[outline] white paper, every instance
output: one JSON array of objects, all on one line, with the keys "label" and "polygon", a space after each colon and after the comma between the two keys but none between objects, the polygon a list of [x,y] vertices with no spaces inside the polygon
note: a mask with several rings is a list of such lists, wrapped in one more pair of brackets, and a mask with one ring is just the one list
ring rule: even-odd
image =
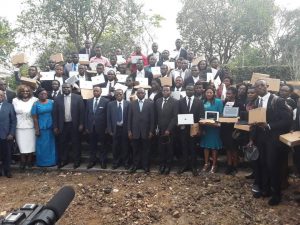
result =
[{"label": "white paper", "polygon": [[171,93],[171,97],[172,97],[177,100],[180,100],[180,95],[181,95],[180,91],[175,91]]},{"label": "white paper", "polygon": [[102,90],[101,96],[108,96],[109,92],[108,88],[101,88]]},{"label": "white paper", "polygon": [[175,81],[177,77],[181,77],[181,73],[180,72],[182,71],[174,70],[172,72],[174,80]]},{"label": "white paper", "polygon": [[212,73],[207,73],[207,80],[205,81],[209,82],[214,80],[214,74]]},{"label": "white paper", "polygon": [[221,80],[219,76],[214,80],[214,85],[216,89],[218,89],[221,83]]},{"label": "white paper", "polygon": [[171,51],[170,54],[170,58],[173,59],[177,59],[178,55],[179,55],[179,51]]},{"label": "white paper", "polygon": [[128,75],[124,74],[117,74],[116,76],[119,83],[126,83],[126,78],[127,80]]},{"label": "white paper", "polygon": [[131,56],[131,62],[132,64],[136,64],[138,61],[138,60],[142,59],[142,56]]},{"label": "white paper", "polygon": [[86,81],[82,80],[78,83],[80,84],[80,88],[83,89],[93,89],[93,86],[92,81]]},{"label": "white paper", "polygon": [[211,68],[213,76],[213,77],[217,74],[218,70],[213,68]]},{"label": "white paper", "polygon": [[194,118],[193,114],[178,114],[178,125],[190,125],[194,124]]},{"label": "white paper", "polygon": [[77,71],[69,71],[69,77],[71,77],[76,75],[76,76],[80,73]]},{"label": "white paper", "polygon": [[181,91],[180,94],[183,98],[186,97],[186,91]]},{"label": "white paper", "polygon": [[99,75],[101,76],[95,76],[91,77],[92,83],[93,85],[97,85],[100,84],[105,83],[104,75]]},{"label": "white paper", "polygon": [[79,57],[79,61],[88,62],[89,62],[89,54],[79,54],[78,57]]},{"label": "white paper", "polygon": [[115,90],[120,89],[124,92],[122,93],[125,93],[127,89],[127,86],[124,85],[119,83],[116,83],[114,87]]},{"label": "white paper", "polygon": [[40,73],[42,77],[40,79],[41,81],[46,80],[54,80],[55,71],[51,71],[49,72],[40,72]]},{"label": "white paper", "polygon": [[164,65],[167,65],[169,70],[171,69],[175,69],[175,62],[163,62]]},{"label": "white paper", "polygon": [[120,64],[126,63],[126,59],[124,59],[122,55],[117,55],[117,62],[118,66]]},{"label": "white paper", "polygon": [[136,77],[136,81],[138,81],[140,86],[148,86],[148,78],[146,78]]},{"label": "white paper", "polygon": [[161,75],[160,67],[151,67],[151,71],[153,75]]},{"label": "white paper", "polygon": [[70,84],[73,85],[78,81],[78,79],[77,75],[72,75],[74,76],[70,76],[69,78],[65,80],[65,82]]},{"label": "white paper", "polygon": [[97,69],[96,70],[98,63],[97,62],[93,62],[89,64],[90,67],[92,71],[96,71]]}]

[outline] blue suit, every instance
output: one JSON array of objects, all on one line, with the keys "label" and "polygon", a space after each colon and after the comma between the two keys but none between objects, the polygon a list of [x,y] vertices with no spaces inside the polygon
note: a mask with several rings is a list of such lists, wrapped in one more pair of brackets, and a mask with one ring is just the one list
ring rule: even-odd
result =
[{"label": "blue suit", "polygon": [[5,174],[6,174],[10,173],[11,155],[11,151],[12,141],[9,141],[5,138],[9,135],[15,136],[16,128],[16,116],[14,108],[12,104],[5,101],[4,103],[3,101],[0,111],[0,160],[2,161],[3,167],[4,168],[0,168],[0,174],[2,174],[2,169],[3,169],[4,173]]},{"label": "blue suit", "polygon": [[122,116],[123,122],[122,126],[118,126],[117,124],[118,118],[118,104],[117,100],[116,100],[109,103],[108,102],[107,117],[107,129],[108,133],[112,134],[113,140],[113,144],[112,148],[113,152],[113,166],[119,166],[122,162],[126,168],[127,165],[128,167],[129,162],[128,141],[128,116],[129,102],[125,100],[123,100],[123,105]]}]

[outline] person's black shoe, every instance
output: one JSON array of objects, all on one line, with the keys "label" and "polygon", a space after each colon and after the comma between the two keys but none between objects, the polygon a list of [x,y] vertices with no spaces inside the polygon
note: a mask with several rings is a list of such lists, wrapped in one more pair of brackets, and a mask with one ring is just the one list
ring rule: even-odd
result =
[{"label": "person's black shoe", "polygon": [[19,168],[22,172],[23,171],[25,170],[26,164],[25,162],[21,162]]},{"label": "person's black shoe", "polygon": [[168,175],[170,173],[171,169],[170,167],[166,167],[164,174]]},{"label": "person's black shoe", "polygon": [[246,179],[254,179],[254,173],[253,172],[250,174],[245,176]]},{"label": "person's black shoe", "polygon": [[115,164],[113,165],[112,166],[113,171],[114,170],[118,168],[119,166]]},{"label": "person's black shoe", "polygon": [[252,188],[252,193],[254,198],[259,198],[263,195],[262,194],[258,185],[253,185]]},{"label": "person's black shoe", "polygon": [[159,171],[160,174],[163,174],[165,171],[166,167],[164,166],[160,166]]},{"label": "person's black shoe", "polygon": [[231,166],[227,166],[226,171],[225,169],[225,174],[228,175],[232,173],[233,171],[233,167]]},{"label": "person's black shoe", "polygon": [[192,172],[193,176],[198,176],[198,172],[197,169],[193,169]]},{"label": "person's black shoe", "polygon": [[6,172],[5,175],[7,178],[12,178],[12,176],[11,172]]},{"label": "person's black shoe", "polygon": [[275,196],[271,197],[272,198],[268,201],[268,205],[272,206],[276,206],[277,205],[281,202],[281,198],[278,196]]},{"label": "person's black shoe", "polygon": [[187,171],[189,169],[185,168],[181,168],[183,169],[179,169],[177,173],[180,174],[181,174]]},{"label": "person's black shoe", "polygon": [[129,173],[133,174],[134,173],[137,171],[137,167],[133,166],[130,170]]},{"label": "person's black shoe", "polygon": [[127,164],[125,165],[124,166],[125,170],[127,170],[131,167],[129,166],[131,165]]},{"label": "person's black shoe", "polygon": [[89,164],[88,162],[87,169],[89,169],[95,166],[95,162],[90,162]]},{"label": "person's black shoe", "polygon": [[261,195],[263,198],[271,197],[271,195],[270,191],[263,191],[262,190]]},{"label": "person's black shoe", "polygon": [[79,167],[80,167],[80,163],[79,162],[75,162],[77,163],[74,163],[73,168],[75,169]]},{"label": "person's black shoe", "polygon": [[62,162],[58,164],[58,167],[59,169],[62,168],[68,164],[66,162]]},{"label": "person's black shoe", "polygon": [[147,173],[151,172],[150,171],[149,167],[145,167],[147,168],[144,168],[144,172]]},{"label": "person's black shoe", "polygon": [[106,169],[107,168],[107,164],[103,162],[101,162],[101,167],[102,169]]}]

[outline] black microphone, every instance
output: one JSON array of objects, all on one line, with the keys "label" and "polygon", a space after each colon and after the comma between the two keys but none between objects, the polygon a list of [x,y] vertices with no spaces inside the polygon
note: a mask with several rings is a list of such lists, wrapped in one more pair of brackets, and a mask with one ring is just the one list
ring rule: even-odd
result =
[{"label": "black microphone", "polygon": [[58,221],[64,213],[67,208],[73,199],[75,195],[75,193],[74,189],[70,186],[66,186],[62,188],[61,188],[46,205],[41,211],[33,220],[32,225],[54,225],[56,221]]}]

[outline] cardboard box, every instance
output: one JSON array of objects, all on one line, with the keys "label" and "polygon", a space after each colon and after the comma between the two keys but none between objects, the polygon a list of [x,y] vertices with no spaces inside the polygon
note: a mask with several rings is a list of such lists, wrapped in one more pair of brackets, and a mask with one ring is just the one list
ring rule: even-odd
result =
[{"label": "cardboard box", "polygon": [[293,147],[299,145],[300,145],[300,131],[294,131],[296,132],[284,134],[279,136],[280,141],[291,147]]},{"label": "cardboard box", "polygon": [[21,84],[26,85],[34,89],[36,89],[38,87],[37,80],[32,79],[25,77],[21,77],[20,80],[21,80]]},{"label": "cardboard box", "polygon": [[294,90],[294,93],[298,95],[299,97],[300,95],[300,81],[287,81],[286,83],[292,86],[293,86]]},{"label": "cardboard box", "polygon": [[171,87],[172,85],[172,77],[162,77],[160,78],[159,78],[161,82],[161,86],[165,86],[166,85]]},{"label": "cardboard box", "polygon": [[253,73],[253,75],[252,75],[250,83],[252,84],[256,84],[255,83],[257,80],[262,79],[268,78],[271,76],[267,74],[257,73]]},{"label": "cardboard box", "polygon": [[83,99],[90,99],[94,97],[93,94],[93,90],[91,89],[81,89],[81,95]]},{"label": "cardboard box", "polygon": [[218,121],[218,122],[223,123],[234,123],[238,122],[238,117],[233,118],[225,117],[220,117]]},{"label": "cardboard box", "polygon": [[28,57],[24,54],[26,53],[20,53],[18,54],[13,56],[11,60],[12,64],[15,65],[20,64],[24,64],[28,63]]},{"label": "cardboard box", "polygon": [[199,123],[194,123],[194,124],[190,126],[190,136],[192,137],[198,135],[200,132],[200,128]]},{"label": "cardboard box", "polygon": [[62,62],[64,61],[63,54],[62,53],[58,53],[53,55],[52,56],[51,54],[50,59],[57,63]]},{"label": "cardboard box", "polygon": [[243,130],[244,131],[248,131],[249,133],[250,129],[250,126],[248,125],[235,124],[234,127],[236,129]]},{"label": "cardboard box", "polygon": [[78,55],[79,59],[79,64],[84,65],[89,65],[90,63],[89,58],[89,54],[80,54]]},{"label": "cardboard box", "polygon": [[249,117],[248,122],[249,124],[258,123],[266,123],[266,109],[264,108],[257,108],[255,109],[249,110]]}]

